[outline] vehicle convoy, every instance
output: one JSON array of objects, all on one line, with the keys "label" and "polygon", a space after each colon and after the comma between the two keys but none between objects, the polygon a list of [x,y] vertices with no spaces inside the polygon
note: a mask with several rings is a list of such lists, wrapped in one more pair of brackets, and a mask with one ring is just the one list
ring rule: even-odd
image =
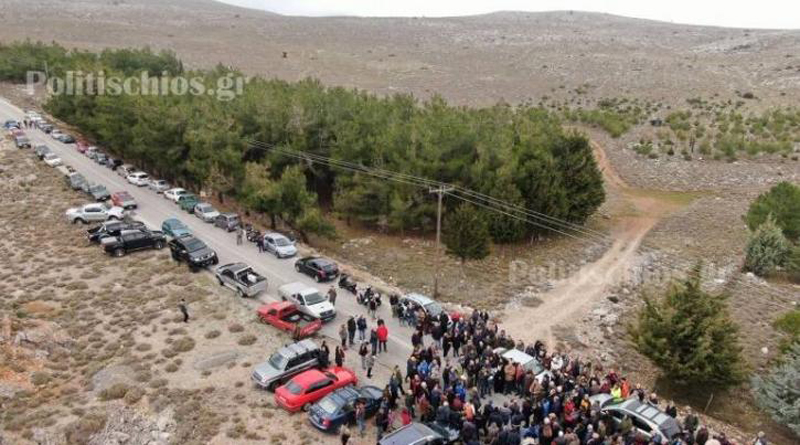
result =
[{"label": "vehicle convoy", "polygon": [[648,441],[657,434],[663,439],[670,440],[681,433],[681,428],[677,421],[666,413],[650,403],[640,402],[636,396],[617,402],[610,394],[602,393],[590,397],[590,404],[599,406],[601,413],[609,415],[618,427],[626,415],[630,418],[634,429],[644,437],[645,441]]},{"label": "vehicle convoy", "polygon": [[119,191],[111,194],[111,200],[114,205],[121,207],[127,210],[137,208],[137,203],[133,197],[126,191]]},{"label": "vehicle convoy", "polygon": [[381,389],[375,386],[366,386],[359,388],[352,386],[345,386],[329,394],[310,407],[308,412],[310,424],[324,432],[337,432],[342,425],[355,423],[355,403],[363,403],[365,408],[365,418],[370,417],[376,413],[380,405],[383,393]]},{"label": "vehicle convoy", "polygon": [[288,302],[283,301],[266,304],[260,307],[257,311],[259,319],[278,328],[291,334],[296,341],[314,334],[322,328],[322,322],[317,318],[303,313],[299,311],[295,304]]},{"label": "vehicle convoy", "polygon": [[256,365],[251,376],[253,380],[258,386],[266,389],[273,390],[282,383],[300,372],[319,366],[319,359],[321,352],[319,346],[311,340],[307,339],[287,345],[277,351],[270,356],[266,362]]},{"label": "vehicle convoy", "polygon": [[191,231],[183,222],[176,218],[169,218],[163,222],[161,228],[164,233],[169,236],[175,238],[187,235],[191,235]]},{"label": "vehicle convoy", "polygon": [[219,266],[216,270],[215,274],[220,285],[226,286],[231,288],[236,292],[239,297],[253,297],[266,290],[268,286],[268,282],[266,278],[254,271],[251,267],[244,263],[232,263]]},{"label": "vehicle convoy", "polygon": [[124,216],[124,209],[117,207],[110,207],[103,203],[92,203],[77,207],[68,209],[65,213],[67,220],[73,223],[81,222],[85,224],[91,222],[101,222],[112,219],[121,220]]},{"label": "vehicle convoy", "polygon": [[87,239],[93,243],[101,243],[106,239],[118,236],[122,231],[129,230],[145,230],[146,228],[145,224],[139,221],[109,221],[87,230]]},{"label": "vehicle convoy", "polygon": [[289,301],[297,305],[298,309],[304,313],[320,319],[324,322],[330,321],[337,315],[334,306],[328,301],[327,297],[321,295],[317,289],[298,282],[284,284],[278,288],[278,293],[283,301]]},{"label": "vehicle convoy", "polygon": [[151,249],[161,250],[166,245],[166,238],[163,233],[159,231],[139,230],[122,230],[118,236],[114,237],[107,241],[103,240],[102,244],[106,252],[114,256],[119,257],[136,250]]},{"label": "vehicle convoy", "polygon": [[334,262],[325,258],[311,256],[299,259],[295,263],[295,270],[300,273],[306,274],[318,282],[326,281],[334,279],[338,276],[339,272],[338,267]]},{"label": "vehicle convoy", "polygon": [[308,411],[313,403],[339,388],[357,384],[357,378],[354,372],[348,368],[336,366],[322,370],[316,369],[309,369],[298,374],[286,383],[275,390],[275,402],[289,412]]},{"label": "vehicle convoy", "polygon": [[210,248],[201,240],[191,235],[186,235],[181,237],[175,238],[169,241],[169,245],[173,259],[179,262],[186,262],[191,270],[195,272],[204,267],[218,264],[218,258],[216,252]]},{"label": "vehicle convoy", "polygon": [[278,258],[286,258],[294,256],[297,252],[297,249],[294,243],[285,236],[281,234],[273,232],[270,232],[263,235],[263,244],[265,252],[271,252]]}]

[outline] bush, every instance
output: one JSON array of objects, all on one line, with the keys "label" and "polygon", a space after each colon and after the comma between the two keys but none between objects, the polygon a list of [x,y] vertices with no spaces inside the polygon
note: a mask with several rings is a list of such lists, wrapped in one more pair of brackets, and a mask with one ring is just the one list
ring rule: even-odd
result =
[{"label": "bush", "polygon": [[785,264],[788,258],[791,247],[781,231],[770,214],[763,224],[761,224],[751,236],[746,249],[746,255],[744,269],[762,277],[774,272],[776,268]]},{"label": "bush", "polygon": [[448,254],[455,256],[463,262],[467,260],[477,260],[485,258],[489,253],[489,247],[490,237],[488,224],[483,214],[470,205],[465,203],[457,208],[453,214],[448,217],[444,230],[443,241],[447,248]]},{"label": "bush", "polygon": [[245,328],[241,325],[237,323],[236,323],[229,325],[228,329],[230,331],[228,332],[235,333],[242,332],[244,329]]},{"label": "bush", "polygon": [[775,222],[782,230],[786,238],[794,242],[800,237],[800,187],[788,182],[782,182],[772,187],[768,192],[759,196],[750,206],[745,219],[750,230],[754,230],[762,224],[771,215],[775,218]]},{"label": "bush", "polygon": [[145,394],[145,390],[139,387],[132,388],[125,394],[124,398],[125,404],[132,405],[138,402]]},{"label": "bush", "polygon": [[788,336],[788,340],[787,344],[798,342],[800,342],[800,309],[796,309],[785,314],[776,320],[774,324],[774,327]]},{"label": "bush", "polygon": [[99,395],[100,400],[106,401],[111,400],[116,400],[125,397],[130,388],[129,386],[123,383],[117,383],[102,391]]},{"label": "bush", "polygon": [[755,376],[752,381],[753,390],[759,404],[778,422],[790,428],[796,434],[800,434],[800,384],[800,343],[795,343],[793,347],[787,352],[780,363],[776,366],[765,376]]},{"label": "bush", "polygon": [[81,445],[89,443],[91,436],[101,431],[106,425],[107,418],[104,414],[98,413],[90,413],[83,416],[78,420],[70,424],[65,427],[65,437],[67,444],[74,445]]},{"label": "bush", "polygon": [[242,346],[248,346],[253,344],[257,341],[257,337],[251,334],[246,334],[239,338],[238,342],[237,343]]},{"label": "bush", "polygon": [[213,339],[219,337],[221,334],[222,333],[218,330],[211,330],[206,333],[205,336],[206,339]]},{"label": "bush", "polygon": [[172,348],[177,352],[187,352],[191,350],[195,347],[195,341],[190,337],[182,337],[176,341],[172,344]]},{"label": "bush", "polygon": [[689,277],[683,283],[673,283],[666,295],[656,300],[645,298],[645,305],[639,313],[637,321],[630,328],[629,332],[637,350],[647,357],[669,377],[680,384],[698,387],[709,385],[727,386],[741,382],[745,375],[740,348],[737,341],[737,329],[728,316],[723,296],[713,296],[701,290],[701,270],[698,265],[690,272]]}]

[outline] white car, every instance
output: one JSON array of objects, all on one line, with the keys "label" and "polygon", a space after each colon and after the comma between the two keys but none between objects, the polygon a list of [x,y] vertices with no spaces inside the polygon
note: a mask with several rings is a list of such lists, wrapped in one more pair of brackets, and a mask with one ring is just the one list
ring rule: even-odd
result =
[{"label": "white car", "polygon": [[321,295],[317,289],[299,282],[284,285],[278,288],[278,293],[283,301],[289,301],[295,304],[300,312],[307,314],[320,319],[324,322],[332,320],[336,315],[335,307],[331,304],[326,296]]},{"label": "white car", "polygon": [[50,134],[52,138],[57,140],[62,136],[65,134],[60,131],[61,130],[54,129]]},{"label": "white car", "polygon": [[148,188],[158,193],[162,193],[169,189],[170,189],[169,185],[166,180],[161,180],[151,179],[148,184]]},{"label": "white car", "polygon": [[121,220],[124,216],[124,209],[120,207],[111,207],[104,203],[92,203],[77,207],[68,209],[65,214],[68,220],[73,223],[80,222],[86,224],[90,222],[103,222],[112,219]]},{"label": "white car", "polygon": [[45,155],[43,159],[45,163],[49,166],[54,167],[56,167],[62,164],[62,162],[60,158],[55,153],[51,152],[46,154]]},{"label": "white car", "polygon": [[139,186],[147,186],[149,182],[149,175],[143,172],[139,171],[130,174],[126,178],[128,182],[134,185]]},{"label": "white car", "polygon": [[188,191],[182,188],[172,188],[164,192],[164,197],[173,201],[177,203],[180,197],[189,193]]},{"label": "white car", "polygon": [[196,204],[193,210],[194,215],[202,220],[207,223],[214,222],[215,220],[220,214],[211,204],[203,202]]},{"label": "white car", "polygon": [[265,251],[274,253],[277,258],[287,258],[296,255],[297,249],[293,241],[289,240],[285,235],[273,232],[264,234],[263,239],[263,243]]}]

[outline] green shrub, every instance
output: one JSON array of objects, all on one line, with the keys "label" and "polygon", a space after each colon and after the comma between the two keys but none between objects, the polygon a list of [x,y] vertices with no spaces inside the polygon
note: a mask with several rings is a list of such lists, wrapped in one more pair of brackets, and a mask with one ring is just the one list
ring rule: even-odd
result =
[{"label": "green shrub", "polygon": [[796,434],[800,435],[800,384],[800,341],[789,350],[778,364],[770,370],[766,376],[756,375],[752,381],[752,387],[758,402],[777,422],[790,428]]},{"label": "green shrub", "polygon": [[782,182],[772,187],[768,192],[759,196],[749,207],[745,220],[750,229],[754,230],[758,227],[771,215],[775,218],[776,223],[788,240],[797,241],[800,236],[800,186],[787,182]]},{"label": "green shrub", "polygon": [[102,391],[99,395],[100,400],[104,401],[122,399],[127,393],[130,389],[130,387],[123,383],[117,383]]},{"label": "green shrub", "polygon": [[773,217],[770,214],[767,219],[752,233],[746,247],[744,269],[762,277],[770,274],[775,271],[777,267],[783,266],[786,262],[789,256],[791,246],[784,236],[782,231],[775,222]]}]

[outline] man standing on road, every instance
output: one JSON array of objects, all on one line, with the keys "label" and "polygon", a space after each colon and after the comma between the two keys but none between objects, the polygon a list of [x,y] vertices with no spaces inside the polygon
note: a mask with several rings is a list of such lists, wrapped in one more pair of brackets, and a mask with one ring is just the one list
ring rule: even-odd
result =
[{"label": "man standing on road", "polygon": [[328,293],[328,298],[331,305],[335,306],[336,299],[337,297],[337,293],[334,287],[330,287]]},{"label": "man standing on road", "polygon": [[355,316],[350,316],[347,322],[347,328],[348,334],[349,344],[351,347],[354,345],[354,341],[357,327],[356,325],[356,321],[354,317]]},{"label": "man standing on road", "polygon": [[242,245],[243,242],[244,230],[240,225],[237,229],[236,239],[237,245]]},{"label": "man standing on road", "polygon": [[378,327],[376,331],[378,339],[379,344],[378,345],[378,352],[387,352],[388,330],[384,322],[381,318],[378,322]]},{"label": "man standing on road", "polygon": [[183,315],[184,319],[183,318],[184,323],[188,323],[189,319],[189,315],[188,310],[185,299],[182,298],[179,304],[179,309]]},{"label": "man standing on road", "polygon": [[366,319],[363,315],[359,315],[359,317],[357,321],[357,327],[359,336],[359,340],[363,341],[367,339],[365,334],[367,327],[367,323]]}]

